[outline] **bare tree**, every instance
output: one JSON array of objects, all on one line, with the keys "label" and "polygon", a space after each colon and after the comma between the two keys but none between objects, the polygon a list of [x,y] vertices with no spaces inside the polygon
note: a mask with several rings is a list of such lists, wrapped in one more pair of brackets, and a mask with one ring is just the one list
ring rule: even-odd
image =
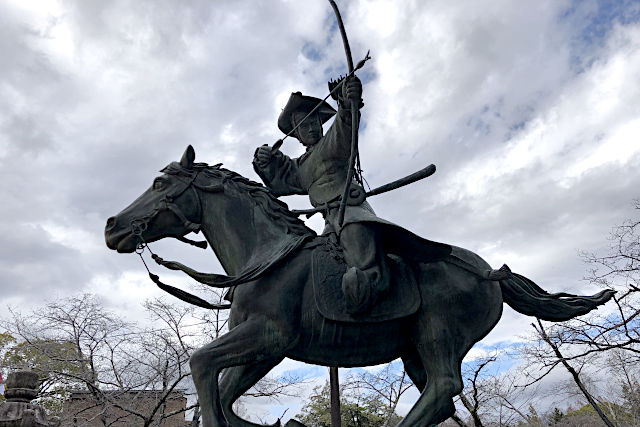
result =
[{"label": "bare tree", "polygon": [[[623,350],[612,350],[607,353],[606,366],[608,374],[608,378],[606,394],[611,397],[607,413],[611,415],[613,422],[618,425],[630,425],[635,426],[640,425],[640,369],[635,356]],[[616,401],[619,405],[611,404]]]},{"label": "bare tree", "polygon": [[[99,420],[104,427],[120,422],[126,417],[146,426],[158,425],[165,420],[193,409],[193,427],[199,424],[199,410],[197,398],[190,376],[188,361],[194,350],[227,332],[228,312],[206,310],[183,304],[172,304],[163,299],[148,300],[143,305],[149,317],[148,327],[144,327],[124,321],[103,307],[93,295],[86,294],[54,302],[25,315],[12,310],[12,318],[3,323],[10,334],[0,344],[5,346],[4,365],[13,369],[28,368],[39,372],[43,381],[42,391],[49,400],[48,408],[60,412],[64,401],[69,399],[71,392],[87,397],[84,406],[72,415],[79,419]],[[246,394],[250,397],[264,397],[276,400],[284,396],[295,396],[304,379],[294,375],[285,375],[277,378],[271,376],[263,379]],[[187,397],[192,404],[179,407],[169,404],[178,396]],[[219,302],[224,295],[217,290],[210,290],[206,298]]]},{"label": "bare tree", "polygon": [[[557,367],[563,367],[570,375],[581,394],[594,409],[604,424],[608,426],[614,425],[615,411],[607,410],[607,406],[612,404],[611,399],[614,394],[608,392],[608,399],[598,399],[597,393],[590,391],[584,380],[585,375],[584,370],[593,369],[607,370],[610,374],[618,371],[619,387],[632,392],[636,387],[629,370],[621,372],[615,365],[625,367],[640,362],[640,220],[627,220],[621,225],[614,228],[609,238],[609,249],[606,255],[583,252],[582,257],[590,266],[586,279],[591,283],[603,287],[616,289],[618,293],[613,299],[615,305],[608,305],[595,312],[583,317],[545,328],[539,320],[534,324],[535,336],[524,352],[531,362],[536,362],[541,369],[532,376],[532,382],[537,382]],[[635,201],[635,208],[640,211],[640,201]],[[612,358],[617,360],[617,364],[611,364]]]},{"label": "bare tree", "polygon": [[[552,350],[555,357],[552,361],[548,362],[547,361],[543,362],[549,368],[548,373],[556,366],[560,364],[569,372],[574,382],[591,406],[592,406],[606,426],[610,427],[614,427],[614,425],[601,408],[596,399],[589,391],[580,376],[579,371],[574,368],[563,355],[557,342],[552,339],[547,333],[541,321],[537,318],[537,327],[534,323],[532,325],[538,334],[541,340],[545,342]],[[584,357],[582,361],[584,364]]]},{"label": "bare tree", "polygon": [[[583,258],[590,266],[586,280],[603,287],[618,289],[618,294],[614,299],[616,305],[614,314],[609,312],[568,323],[566,327],[571,333],[571,343],[582,348],[575,356],[614,349],[620,349],[629,353],[628,357],[633,357],[636,361],[640,361],[640,219],[630,219],[613,229],[609,237],[609,252],[603,255],[586,252],[582,253]],[[640,200],[636,200],[633,204],[640,215]]]},{"label": "bare tree", "polygon": [[[161,327],[141,329],[120,319],[102,307],[95,297],[86,294],[79,297],[74,297],[50,303],[44,308],[25,315],[13,312],[13,318],[6,325],[21,342],[4,360],[16,367],[30,361],[29,368],[38,370],[42,377],[54,384],[66,384],[76,391],[84,393],[91,398],[72,416],[82,419],[99,420],[103,426],[109,426],[125,418],[136,419],[146,427],[184,411],[183,408],[167,412],[167,402],[186,386],[185,380],[190,374],[185,369],[192,346],[184,332],[189,329],[185,322],[190,309],[182,309],[163,304],[159,301],[148,303],[146,307],[156,320],[164,323]],[[21,360],[25,354],[31,357]],[[68,394],[59,397],[67,398]]]},{"label": "bare tree", "polygon": [[497,360],[497,356],[492,356],[479,361],[471,372],[466,372],[465,379],[465,386],[458,398],[464,407],[470,414],[474,427],[484,427],[480,415],[481,408],[483,409],[493,397],[491,394],[490,380],[481,375],[483,370],[491,363]]},{"label": "bare tree", "polygon": [[465,363],[463,370],[464,389],[455,401],[459,409],[451,420],[456,425],[463,427],[496,426],[506,426],[521,423],[530,425],[537,416],[533,407],[536,397],[536,385],[529,388],[524,387],[524,378],[518,375],[518,370],[512,371],[503,371],[500,367],[503,362],[512,362],[511,356],[504,351],[496,350],[492,355],[480,358],[471,362]]},{"label": "bare tree", "polygon": [[398,418],[396,410],[401,397],[410,389],[414,386],[405,371],[392,362],[386,365],[377,372],[364,371],[349,376],[344,385],[344,390],[353,390],[359,393],[365,393],[374,395],[384,403],[385,411],[385,420],[383,426],[393,425]]}]

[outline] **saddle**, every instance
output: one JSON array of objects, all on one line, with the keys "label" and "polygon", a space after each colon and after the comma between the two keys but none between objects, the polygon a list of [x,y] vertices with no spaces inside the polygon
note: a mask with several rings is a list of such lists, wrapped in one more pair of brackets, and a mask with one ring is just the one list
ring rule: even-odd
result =
[{"label": "saddle", "polygon": [[316,247],[312,254],[311,264],[313,289],[316,305],[321,315],[330,320],[345,322],[381,322],[408,316],[416,312],[422,303],[414,272],[400,257],[393,255],[387,255],[387,260],[390,271],[390,287],[387,293],[380,296],[370,310],[365,313],[351,313],[347,311],[346,300],[342,290],[342,277],[346,270],[347,266],[340,250],[335,244],[326,243]]}]

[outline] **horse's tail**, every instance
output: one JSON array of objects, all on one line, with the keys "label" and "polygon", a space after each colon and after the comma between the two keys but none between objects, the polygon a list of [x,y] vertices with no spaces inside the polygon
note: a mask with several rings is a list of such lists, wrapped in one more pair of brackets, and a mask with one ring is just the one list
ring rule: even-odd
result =
[{"label": "horse's tail", "polygon": [[506,265],[499,270],[505,273],[506,277],[499,280],[504,300],[510,307],[520,313],[549,321],[565,321],[587,313],[610,300],[616,292],[612,290],[604,290],[593,296],[581,296],[564,293],[550,294],[541,288],[532,281],[521,275],[511,272]]}]

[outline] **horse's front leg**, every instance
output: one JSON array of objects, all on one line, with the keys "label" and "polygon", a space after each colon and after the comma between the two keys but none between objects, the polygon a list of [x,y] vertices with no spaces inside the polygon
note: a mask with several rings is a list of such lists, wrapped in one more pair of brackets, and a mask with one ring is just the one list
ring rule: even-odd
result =
[{"label": "horse's front leg", "polygon": [[203,427],[228,427],[229,425],[223,414],[221,407],[218,388],[218,376],[221,370],[228,367],[247,364],[282,357],[285,351],[293,345],[293,334],[281,325],[269,319],[262,317],[251,318],[235,327],[227,334],[198,350],[191,356],[190,361],[192,376],[197,392],[201,408]]},{"label": "horse's front leg", "polygon": [[264,377],[268,372],[282,361],[282,356],[274,359],[238,366],[231,367],[224,370],[221,376],[219,385],[221,405],[226,419],[233,427],[275,427],[280,426],[280,419],[273,424],[265,426],[247,421],[237,416],[233,410],[233,404],[242,394],[248,390]]}]

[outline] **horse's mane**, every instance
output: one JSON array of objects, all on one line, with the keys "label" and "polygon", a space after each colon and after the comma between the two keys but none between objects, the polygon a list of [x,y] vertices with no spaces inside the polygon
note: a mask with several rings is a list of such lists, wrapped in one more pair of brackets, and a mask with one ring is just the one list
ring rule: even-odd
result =
[{"label": "horse's mane", "polygon": [[213,179],[221,179],[223,183],[229,183],[233,185],[241,192],[247,193],[250,197],[275,224],[284,225],[286,233],[293,233],[299,235],[315,235],[316,233],[304,224],[305,223],[289,210],[288,205],[274,196],[267,187],[257,182],[251,180],[233,171],[221,167],[221,164],[210,166],[206,163],[195,163],[192,169],[186,169],[176,162],[174,162],[161,171],[169,174],[193,176],[196,172]]}]

